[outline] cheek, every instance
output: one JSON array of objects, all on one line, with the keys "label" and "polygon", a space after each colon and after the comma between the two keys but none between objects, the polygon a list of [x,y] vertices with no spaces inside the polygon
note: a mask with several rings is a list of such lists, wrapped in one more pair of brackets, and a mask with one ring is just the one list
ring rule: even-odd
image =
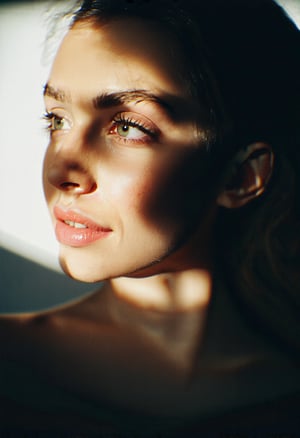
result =
[{"label": "cheek", "polygon": [[150,193],[156,192],[155,178],[152,172],[149,171],[142,167],[141,166],[138,170],[133,168],[125,172],[116,172],[107,176],[105,183],[107,190],[103,187],[103,194],[106,198],[106,201],[115,205],[122,214],[126,213],[132,217],[136,214],[140,216],[142,215]]},{"label": "cheek", "polygon": [[114,182],[111,186],[110,194],[114,201],[122,211],[122,213],[133,219],[135,215],[146,224],[166,229],[171,226],[172,228],[180,226],[184,223],[190,223],[196,215],[195,211],[197,210],[201,201],[199,186],[199,168],[196,169],[197,179],[191,169],[191,157],[182,154],[177,156],[173,153],[171,156],[167,156],[163,159],[159,161],[154,161],[147,166],[138,166],[132,169],[125,175],[115,174]]},{"label": "cheek", "polygon": [[150,221],[154,222],[159,220],[168,226],[172,223],[184,224],[189,224],[198,214],[199,207],[203,200],[203,188],[199,176],[199,168],[194,174],[191,164],[191,157],[182,154],[174,157],[162,166],[158,166],[151,179],[151,183],[145,186],[144,195],[142,202],[142,210],[145,216]]},{"label": "cheek", "polygon": [[44,195],[46,199],[47,203],[49,203],[54,194],[54,188],[51,184],[50,186],[47,176],[47,175],[49,164],[49,151],[48,149],[45,155],[43,163],[43,167],[42,178]]}]

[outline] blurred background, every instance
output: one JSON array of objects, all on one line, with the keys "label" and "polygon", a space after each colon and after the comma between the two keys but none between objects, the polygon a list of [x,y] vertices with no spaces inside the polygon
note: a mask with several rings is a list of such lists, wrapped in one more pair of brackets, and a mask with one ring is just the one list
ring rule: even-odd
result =
[{"label": "blurred background", "polygon": [[[51,17],[70,8],[72,1],[32,1],[26,2],[0,1],[0,118],[1,122],[0,137],[0,312],[9,312],[32,311],[53,306],[78,297],[96,287],[66,278],[61,272],[57,260],[57,246],[44,201],[41,182],[42,162],[48,139],[41,120],[44,111],[42,96],[43,86],[46,82],[53,55],[67,27],[67,20],[61,20],[54,37],[49,35]],[[296,23],[300,24],[300,0],[280,0],[279,2],[293,18]]]}]

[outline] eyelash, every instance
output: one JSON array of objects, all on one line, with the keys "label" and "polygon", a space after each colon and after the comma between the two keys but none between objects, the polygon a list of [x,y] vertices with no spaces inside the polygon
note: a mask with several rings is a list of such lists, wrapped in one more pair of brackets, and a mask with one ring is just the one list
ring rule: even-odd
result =
[{"label": "eyelash", "polygon": [[[146,143],[157,138],[158,134],[157,132],[147,126],[143,122],[135,120],[131,117],[129,117],[124,114],[119,114],[112,119],[113,125],[109,130],[109,134],[114,134],[116,128],[120,126],[124,126],[136,128],[145,134],[149,138],[141,139],[131,139],[123,138],[119,135],[119,141],[126,143]],[[53,124],[54,120],[60,121],[64,120],[64,117],[59,116],[55,113],[46,111],[43,115],[42,119],[48,123],[45,127],[46,131],[52,133],[60,129],[53,129]]]},{"label": "eyelash", "polygon": [[[142,132],[147,136],[148,136],[148,140],[149,142],[151,138],[152,140],[156,138],[158,134],[152,129],[147,126],[143,122],[135,120],[131,117],[129,117],[124,114],[119,114],[113,118],[113,126],[110,128],[109,133],[113,133],[115,129],[119,126],[124,126],[136,128],[140,130]],[[122,141],[127,142],[143,142],[140,138],[138,140],[122,138]],[[144,140],[145,143],[147,140]]]}]

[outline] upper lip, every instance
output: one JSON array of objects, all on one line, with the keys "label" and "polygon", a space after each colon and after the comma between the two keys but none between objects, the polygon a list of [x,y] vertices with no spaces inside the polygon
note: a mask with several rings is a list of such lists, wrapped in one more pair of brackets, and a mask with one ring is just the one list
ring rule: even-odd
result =
[{"label": "upper lip", "polygon": [[96,231],[112,231],[111,228],[103,226],[97,223],[80,213],[74,210],[66,210],[61,207],[57,206],[55,206],[53,212],[54,210],[54,215],[56,219],[63,222],[68,221],[70,221],[82,224],[86,226],[87,228],[92,229]]}]

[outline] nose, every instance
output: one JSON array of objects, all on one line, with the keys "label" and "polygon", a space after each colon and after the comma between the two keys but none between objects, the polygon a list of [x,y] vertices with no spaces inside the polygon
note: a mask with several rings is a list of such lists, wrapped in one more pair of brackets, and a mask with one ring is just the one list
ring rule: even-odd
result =
[{"label": "nose", "polygon": [[69,192],[77,195],[90,193],[96,190],[97,185],[91,174],[79,163],[72,161],[59,161],[61,162],[56,162],[47,170],[46,175],[48,182],[53,186],[60,190],[65,192]]},{"label": "nose", "polygon": [[44,165],[44,176],[45,182],[59,190],[74,195],[88,194],[96,190],[97,184],[92,171],[91,159],[86,150],[84,151],[79,147],[74,144],[72,148],[66,146],[66,147],[63,146],[54,152],[50,146],[46,155]]}]

